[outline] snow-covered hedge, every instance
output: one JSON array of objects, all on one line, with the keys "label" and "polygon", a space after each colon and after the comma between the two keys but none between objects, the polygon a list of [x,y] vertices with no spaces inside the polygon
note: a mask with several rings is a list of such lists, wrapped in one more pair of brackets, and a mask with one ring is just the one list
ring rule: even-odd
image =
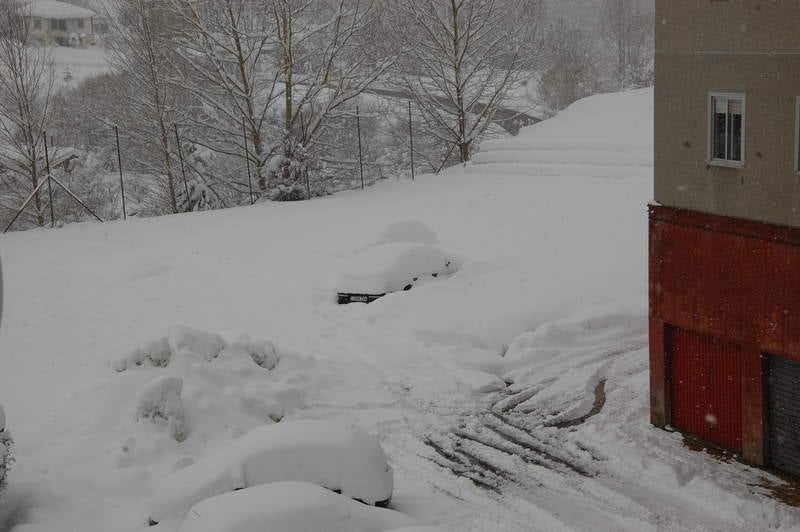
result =
[{"label": "snow-covered hedge", "polygon": [[10,434],[5,429],[5,415],[2,405],[0,405],[0,491],[4,487],[9,466],[12,458],[11,451],[12,440]]},{"label": "snow-covered hedge", "polygon": [[393,472],[377,439],[360,429],[325,421],[301,420],[260,427],[235,441],[227,447],[201,461],[170,474],[153,493],[150,510],[150,522],[158,523],[168,516],[182,517],[192,506],[209,497],[249,487],[285,481],[310,482],[370,505],[386,502],[391,498],[393,487]]},{"label": "snow-covered hedge", "polygon": [[379,532],[413,525],[415,521],[406,515],[390,510],[366,506],[313,484],[298,482],[282,482],[250,488],[206,499],[193,507],[178,532],[304,532],[313,531],[336,532]]}]

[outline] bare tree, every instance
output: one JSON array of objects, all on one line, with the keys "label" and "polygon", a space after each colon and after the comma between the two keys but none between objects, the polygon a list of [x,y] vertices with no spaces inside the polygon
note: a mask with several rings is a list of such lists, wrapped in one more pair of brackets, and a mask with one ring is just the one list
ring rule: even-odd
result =
[{"label": "bare tree", "polygon": [[277,66],[283,90],[284,118],[283,162],[275,167],[279,180],[292,181],[297,175],[287,175],[287,170],[298,167],[294,160],[301,157],[307,161],[310,157],[309,151],[322,135],[326,127],[353,112],[346,106],[362,94],[391,67],[397,57],[397,52],[381,57],[365,52],[369,45],[370,30],[378,13],[372,1],[350,0],[325,0],[314,2],[306,0],[273,0],[269,3],[276,31]]},{"label": "bare tree", "polygon": [[108,45],[111,67],[118,77],[114,88],[125,97],[125,103],[115,108],[114,116],[104,117],[112,122],[119,122],[123,135],[139,145],[143,156],[139,162],[157,176],[168,209],[174,213],[179,211],[179,176],[171,146],[173,139],[173,127],[178,119],[177,99],[178,94],[173,85],[174,67],[170,54],[168,18],[162,2],[147,0],[109,0],[110,4],[106,6],[106,15],[111,30]]},{"label": "bare tree", "polygon": [[597,60],[593,45],[588,35],[580,29],[573,27],[561,18],[548,29],[546,41],[546,67],[539,80],[539,97],[545,110],[552,114],[578,100],[598,92],[600,88],[598,79]]},{"label": "bare tree", "polygon": [[456,149],[461,162],[470,160],[475,143],[488,128],[497,110],[524,79],[532,75],[539,59],[537,33],[542,14],[541,3],[537,0],[398,0],[395,8],[399,20],[397,36],[409,49],[397,77],[397,84],[415,100],[430,130],[443,142]]},{"label": "bare tree", "polygon": [[601,21],[602,35],[613,66],[613,88],[618,89],[647,86],[653,83],[654,38],[654,12],[651,6],[646,8],[640,0],[604,0]]},{"label": "bare tree", "polygon": [[267,187],[265,168],[271,150],[267,143],[270,113],[274,105],[280,98],[279,73],[267,68],[275,35],[268,9],[270,5],[250,0],[169,0],[175,19],[175,35],[179,54],[187,66],[185,75],[179,82],[190,89],[194,98],[200,103],[199,109],[189,117],[203,139],[194,139],[216,152],[243,159],[249,157],[254,166],[258,185],[264,191]]},{"label": "bare tree", "polygon": [[[17,208],[23,199],[30,195],[39,185],[44,173],[44,135],[49,115],[49,109],[55,76],[52,60],[45,49],[28,46],[30,31],[28,8],[16,0],[0,0],[0,187],[0,206],[5,210]],[[33,196],[33,223],[44,225],[44,204],[38,192]]]}]

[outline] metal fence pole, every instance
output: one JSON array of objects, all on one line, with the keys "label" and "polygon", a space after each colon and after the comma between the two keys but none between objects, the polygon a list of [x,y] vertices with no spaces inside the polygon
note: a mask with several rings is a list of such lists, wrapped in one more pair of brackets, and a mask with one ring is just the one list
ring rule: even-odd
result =
[{"label": "metal fence pole", "polygon": [[113,128],[115,129],[116,145],[118,156],[118,163],[119,173],[121,192],[122,203],[123,219],[126,220],[127,219],[126,210],[126,204],[124,184],[122,167],[121,154],[119,135],[119,131],[117,125]]},{"label": "metal fence pole", "polygon": [[411,170],[412,180],[413,182],[415,179],[414,154],[413,132],[412,111],[412,104],[410,100],[408,103],[409,129],[410,145]]},{"label": "metal fence pole", "polygon": [[175,123],[174,128],[176,139],[177,146],[180,162],[183,180],[185,188],[186,197],[186,201],[187,207],[190,205],[190,201],[188,185],[186,177],[184,162],[182,154],[182,150],[180,140],[177,123]]},{"label": "metal fence pole", "polygon": [[307,191],[307,199],[311,199],[310,185],[308,168],[306,165],[305,170],[305,179]]},{"label": "metal fence pole", "polygon": [[246,126],[245,119],[246,118],[242,117],[242,123],[244,144],[246,159],[248,180],[250,200],[252,206],[254,203],[254,198],[252,184],[252,176],[250,163],[250,159]]},{"label": "metal fence pole", "polygon": [[47,134],[48,133],[44,132],[44,140],[45,156],[47,176],[50,209],[51,223],[51,228],[55,227],[54,226],[54,214],[53,197],[51,179],[51,172],[49,158],[49,151],[47,139]]},{"label": "metal fence pole", "polygon": [[362,143],[361,136],[360,115],[360,111],[358,106],[356,107],[357,117],[357,127],[358,137],[359,157],[360,169],[361,185],[362,191],[364,188],[364,183],[363,160]]}]

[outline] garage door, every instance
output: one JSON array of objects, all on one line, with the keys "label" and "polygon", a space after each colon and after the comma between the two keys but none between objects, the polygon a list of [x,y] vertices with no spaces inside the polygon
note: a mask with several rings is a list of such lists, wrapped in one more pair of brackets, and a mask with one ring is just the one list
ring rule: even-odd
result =
[{"label": "garage door", "polygon": [[682,432],[692,435],[712,444],[737,452],[742,452],[742,355],[740,347],[734,344],[679,328],[670,328],[668,335],[668,348],[670,356],[670,379],[671,425]]},{"label": "garage door", "polygon": [[772,356],[770,360],[768,394],[769,414],[769,451],[771,464],[776,468],[800,476],[800,364],[780,357]]}]

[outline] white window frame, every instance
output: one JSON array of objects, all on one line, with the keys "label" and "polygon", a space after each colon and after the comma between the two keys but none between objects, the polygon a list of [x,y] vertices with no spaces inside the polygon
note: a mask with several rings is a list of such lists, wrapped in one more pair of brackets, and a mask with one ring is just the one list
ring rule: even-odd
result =
[{"label": "white window frame", "polygon": [[795,175],[800,175],[800,96],[796,97],[795,130],[796,135],[795,138],[795,150],[794,169]]},{"label": "white window frame", "polygon": [[[746,93],[728,92],[710,92],[708,96],[707,143],[707,162],[709,165],[732,168],[740,168],[744,167],[745,161],[746,135],[747,108]],[[715,98],[740,99],[742,102],[742,120],[741,147],[742,161],[736,161],[724,159],[717,159],[713,157],[714,139],[714,113],[715,115],[714,102]]]}]

